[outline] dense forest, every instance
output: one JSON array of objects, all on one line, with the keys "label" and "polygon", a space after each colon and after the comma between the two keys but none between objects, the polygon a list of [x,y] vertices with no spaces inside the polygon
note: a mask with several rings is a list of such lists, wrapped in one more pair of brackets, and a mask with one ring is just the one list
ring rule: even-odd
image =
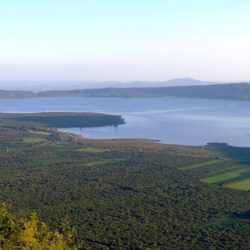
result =
[{"label": "dense forest", "polygon": [[[82,243],[81,249],[249,249],[250,239],[250,180],[249,166],[250,162],[250,148],[244,148],[232,147],[226,144],[211,144],[201,147],[166,145],[145,140],[90,140],[31,123],[2,120],[0,124],[0,202],[4,202],[10,205],[10,212],[17,218],[22,218],[26,214],[34,212],[45,222],[52,232],[60,232],[62,222],[67,219],[67,226],[75,228],[76,233],[72,240],[72,244]],[[3,232],[0,224],[0,249],[3,245]]]},{"label": "dense forest", "polygon": [[233,84],[221,84],[201,86],[189,86],[167,87],[155,87],[121,88],[113,88],[93,89],[71,90],[46,91],[35,93],[30,92],[26,91],[0,91],[0,98],[13,98],[46,97],[65,97],[69,96],[74,97],[122,97],[126,98],[145,97],[174,97],[197,98],[227,99],[246,100],[250,100],[250,83],[235,83]]}]

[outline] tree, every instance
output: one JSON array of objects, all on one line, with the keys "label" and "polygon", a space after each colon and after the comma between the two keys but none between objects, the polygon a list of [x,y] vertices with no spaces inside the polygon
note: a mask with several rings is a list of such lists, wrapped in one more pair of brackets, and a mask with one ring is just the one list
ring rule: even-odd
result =
[{"label": "tree", "polygon": [[0,250],[10,250],[14,249],[25,250],[75,250],[81,248],[75,244],[72,239],[73,237],[72,230],[64,224],[64,228],[60,233],[57,231],[50,231],[46,224],[44,222],[40,222],[36,214],[34,213],[24,218],[17,218],[9,212],[8,206],[5,204],[0,204]]}]

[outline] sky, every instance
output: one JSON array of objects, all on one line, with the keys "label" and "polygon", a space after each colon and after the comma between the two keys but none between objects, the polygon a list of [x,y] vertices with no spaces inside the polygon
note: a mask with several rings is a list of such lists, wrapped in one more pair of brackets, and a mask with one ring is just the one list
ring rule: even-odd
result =
[{"label": "sky", "polygon": [[0,80],[70,81],[162,81],[174,78],[187,77],[211,81],[237,81],[250,80],[250,0],[110,0],[0,0]]}]

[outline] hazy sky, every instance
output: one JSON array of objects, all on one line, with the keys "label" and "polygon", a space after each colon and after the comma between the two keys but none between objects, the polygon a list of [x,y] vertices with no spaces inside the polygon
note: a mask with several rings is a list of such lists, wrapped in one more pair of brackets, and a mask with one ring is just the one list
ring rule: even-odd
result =
[{"label": "hazy sky", "polygon": [[119,80],[123,81],[140,80],[165,80],[177,77],[192,77],[207,80],[233,81],[242,80],[250,80],[250,0],[118,0],[0,0],[0,80]]}]

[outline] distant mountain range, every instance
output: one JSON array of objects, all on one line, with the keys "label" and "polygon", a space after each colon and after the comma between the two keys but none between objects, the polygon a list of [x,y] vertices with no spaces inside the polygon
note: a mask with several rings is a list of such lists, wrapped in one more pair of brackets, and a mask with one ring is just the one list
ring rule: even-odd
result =
[{"label": "distant mountain range", "polygon": [[150,97],[173,97],[196,98],[225,99],[246,100],[250,100],[250,83],[232,83],[230,84],[221,84],[203,85],[181,86],[159,87],[141,87],[119,88],[115,88],[111,87],[107,88],[91,89],[63,90],[55,90],[35,92],[29,91],[12,91],[0,90],[0,98],[24,98],[47,97],[120,97],[127,98]]},{"label": "distant mountain range", "polygon": [[108,88],[112,87],[116,88],[139,87],[157,87],[180,86],[203,85],[221,84],[224,82],[218,82],[202,81],[190,78],[178,78],[173,80],[163,81],[144,81],[122,82],[115,81],[105,82],[97,82],[91,81],[93,82],[81,81],[43,81],[45,82],[39,81],[0,81],[0,90],[22,90],[38,92],[38,91],[57,90],[70,90],[92,88]]}]

